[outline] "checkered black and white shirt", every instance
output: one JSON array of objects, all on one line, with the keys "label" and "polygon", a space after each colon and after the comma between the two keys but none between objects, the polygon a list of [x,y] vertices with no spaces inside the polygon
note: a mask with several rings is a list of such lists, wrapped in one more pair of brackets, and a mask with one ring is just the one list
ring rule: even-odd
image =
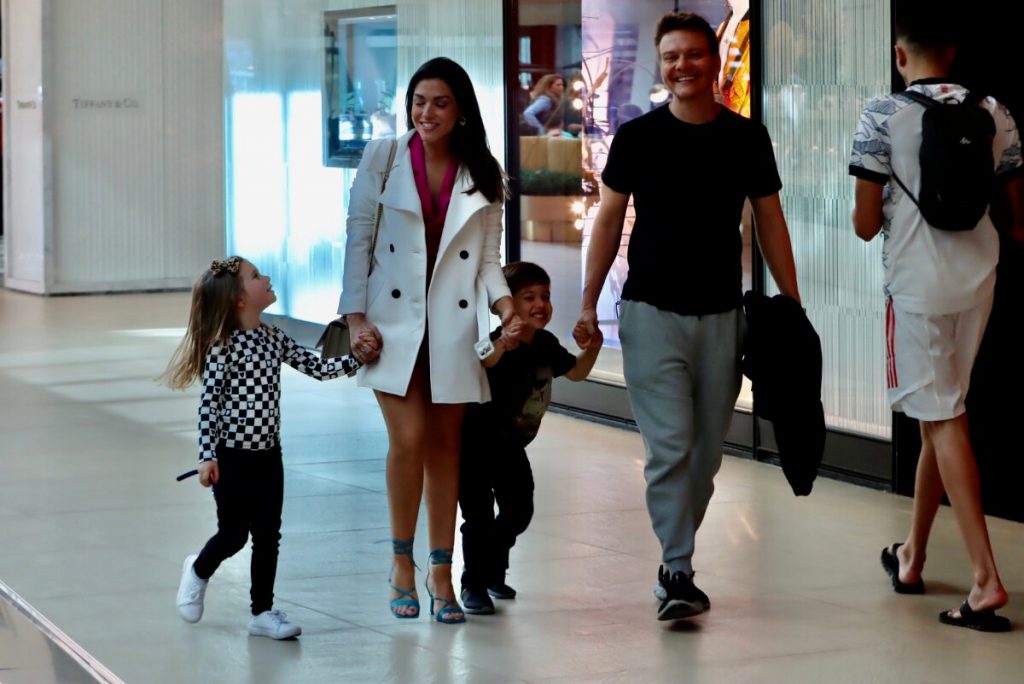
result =
[{"label": "checkered black and white shirt", "polygon": [[226,346],[214,345],[207,355],[203,373],[203,386],[199,411],[199,460],[214,460],[217,444],[236,449],[260,450],[272,448],[278,441],[280,428],[280,370],[282,361],[303,373],[321,381],[352,373],[359,367],[359,362],[349,357],[337,357],[322,359],[302,347],[276,327],[265,325],[253,330],[234,330]]}]

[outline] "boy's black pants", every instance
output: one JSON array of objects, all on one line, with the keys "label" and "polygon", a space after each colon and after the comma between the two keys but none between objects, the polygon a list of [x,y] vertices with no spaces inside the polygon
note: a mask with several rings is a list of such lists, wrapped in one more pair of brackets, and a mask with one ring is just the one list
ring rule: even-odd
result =
[{"label": "boy's black pants", "polygon": [[[461,580],[463,586],[478,591],[502,583],[509,564],[509,551],[514,546],[517,536],[526,530],[534,511],[533,497],[534,483],[531,467],[524,448],[516,445],[497,445],[479,441],[465,436],[460,467],[460,490],[459,501],[464,521],[461,527],[464,559],[464,569]],[[498,515],[494,513],[494,503],[498,504]]]},{"label": "boy's black pants", "polygon": [[207,541],[194,564],[194,572],[202,579],[209,579],[223,561],[243,549],[251,533],[252,540],[251,575],[251,609],[253,616],[272,609],[274,585],[278,558],[283,500],[283,466],[280,445],[267,450],[243,450],[218,447],[216,451],[219,469],[219,481],[212,486],[217,508],[218,532]]}]

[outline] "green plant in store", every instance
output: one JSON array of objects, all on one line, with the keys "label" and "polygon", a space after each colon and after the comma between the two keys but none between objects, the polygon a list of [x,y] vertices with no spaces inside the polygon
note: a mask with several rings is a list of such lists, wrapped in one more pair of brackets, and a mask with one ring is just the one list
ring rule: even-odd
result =
[{"label": "green plant in store", "polygon": [[520,193],[524,195],[553,196],[579,196],[585,194],[581,175],[543,169],[522,170],[519,179]]}]

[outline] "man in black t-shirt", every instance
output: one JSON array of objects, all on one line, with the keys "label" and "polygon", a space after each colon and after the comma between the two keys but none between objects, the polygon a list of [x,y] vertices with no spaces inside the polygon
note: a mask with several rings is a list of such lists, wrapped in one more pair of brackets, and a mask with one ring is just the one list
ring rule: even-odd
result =
[{"label": "man in black t-shirt", "polygon": [[602,198],[587,257],[581,316],[573,334],[582,347],[597,330],[596,305],[605,280],[619,249],[628,202],[632,195],[636,215],[628,251],[629,276],[623,288],[619,326],[624,375],[634,414],[646,445],[647,506],[662,549],[658,619],[673,620],[698,614],[710,608],[710,600],[693,582],[694,537],[706,511],[741,380],[739,366],[743,329],[740,219],[745,199],[751,200],[759,245],[780,292],[800,301],[790,241],[778,193],[781,186],[767,129],[726,109],[715,101],[714,87],[720,68],[717,36],[705,20],[691,13],[669,13],[660,19],[655,38],[663,81],[674,96],[669,104],[622,125],[613,141],[602,177]]}]

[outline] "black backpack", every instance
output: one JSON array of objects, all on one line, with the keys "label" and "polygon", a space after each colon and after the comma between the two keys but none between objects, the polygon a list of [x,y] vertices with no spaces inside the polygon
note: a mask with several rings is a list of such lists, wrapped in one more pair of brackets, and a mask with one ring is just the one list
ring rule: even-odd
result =
[{"label": "black backpack", "polygon": [[985,214],[992,197],[995,176],[992,146],[995,130],[994,120],[989,112],[979,106],[984,96],[969,93],[961,104],[944,104],[923,94],[908,90],[901,94],[926,107],[922,122],[922,139],[919,156],[921,175],[921,192],[917,199],[897,176],[896,181],[918,207],[925,220],[934,228],[947,231],[967,231],[973,229]]}]

